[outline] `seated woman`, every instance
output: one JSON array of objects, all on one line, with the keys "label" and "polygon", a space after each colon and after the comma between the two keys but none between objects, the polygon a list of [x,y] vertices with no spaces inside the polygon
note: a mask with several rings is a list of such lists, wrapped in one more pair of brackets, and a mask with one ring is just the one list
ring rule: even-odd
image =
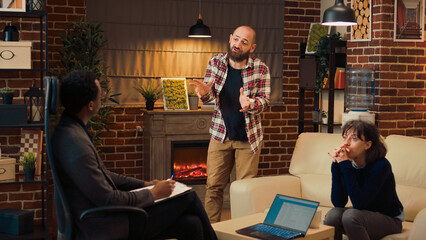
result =
[{"label": "seated woman", "polygon": [[[342,233],[346,234],[350,240],[379,239],[388,235],[401,232],[404,219],[403,207],[397,195],[395,185],[395,180],[390,163],[385,157],[387,151],[385,146],[375,125],[367,122],[357,120],[347,121],[342,130],[343,144],[337,147],[329,154],[333,159],[331,170],[332,174],[332,182],[331,199],[335,208],[331,209],[325,217],[324,224],[335,227],[335,239],[342,239]],[[348,195],[352,203],[353,207],[345,207],[348,201]]]}]

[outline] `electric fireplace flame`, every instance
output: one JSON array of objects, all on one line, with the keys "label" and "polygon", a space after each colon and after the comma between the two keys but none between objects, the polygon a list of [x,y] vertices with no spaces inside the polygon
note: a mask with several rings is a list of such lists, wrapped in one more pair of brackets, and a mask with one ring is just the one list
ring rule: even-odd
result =
[{"label": "electric fireplace flame", "polygon": [[178,142],[172,142],[172,159],[174,174],[174,179],[178,181],[189,183],[204,182],[207,178],[206,166],[207,158],[208,145],[208,141],[180,141]]},{"label": "electric fireplace flame", "polygon": [[175,162],[174,166],[175,172],[174,178],[177,180],[187,180],[206,179],[207,177],[206,168],[206,164],[194,164],[196,163],[189,165],[177,165]]}]

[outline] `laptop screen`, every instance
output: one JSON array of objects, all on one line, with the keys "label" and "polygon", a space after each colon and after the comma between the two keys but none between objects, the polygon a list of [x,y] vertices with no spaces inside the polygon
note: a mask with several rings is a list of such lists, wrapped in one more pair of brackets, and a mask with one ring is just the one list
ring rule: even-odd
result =
[{"label": "laptop screen", "polygon": [[277,194],[269,211],[265,219],[264,223],[275,225],[288,229],[306,234],[313,217],[319,204],[318,202],[297,198]]}]

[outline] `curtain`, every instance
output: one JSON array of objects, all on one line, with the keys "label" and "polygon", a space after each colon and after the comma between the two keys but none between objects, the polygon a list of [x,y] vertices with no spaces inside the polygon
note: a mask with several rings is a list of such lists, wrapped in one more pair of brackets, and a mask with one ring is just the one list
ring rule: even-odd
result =
[{"label": "curtain", "polygon": [[[159,85],[161,77],[183,77],[189,79],[203,79],[208,62],[213,55],[227,51],[229,36],[238,25],[248,25],[255,29],[257,34],[257,47],[253,55],[263,60],[269,67],[271,72],[272,104],[277,105],[282,104],[282,91],[284,16],[284,0],[200,0],[128,0],[124,1],[108,0],[91,0],[86,2],[87,8],[87,19],[92,22],[102,22],[108,42],[101,54],[108,67],[107,73],[115,93],[121,93],[119,100],[120,104],[127,105],[141,104],[144,100],[133,88],[135,82],[140,83],[152,82]],[[210,27],[213,38],[205,39],[196,39],[187,37],[190,27],[197,22],[199,10],[202,15],[204,24]]]}]

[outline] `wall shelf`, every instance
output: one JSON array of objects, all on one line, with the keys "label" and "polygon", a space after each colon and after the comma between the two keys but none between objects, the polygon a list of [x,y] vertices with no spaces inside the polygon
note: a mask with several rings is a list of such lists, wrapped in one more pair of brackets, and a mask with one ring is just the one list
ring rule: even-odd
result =
[{"label": "wall shelf", "polygon": [[[49,167],[45,157],[42,162],[42,171],[41,176],[37,176],[34,180],[27,181],[24,175],[17,173],[15,179],[7,181],[0,181],[0,185],[13,185],[36,184],[40,184],[41,196],[41,225],[34,225],[34,231],[31,233],[19,235],[0,233],[0,240],[7,239],[49,239],[50,236],[49,231],[50,216],[49,211],[49,184],[48,177]],[[14,72],[18,71],[31,72],[40,72],[40,86],[41,91],[44,91],[43,77],[45,76],[48,71],[48,14],[44,11],[22,12],[6,12],[0,11],[0,18],[3,20],[11,18],[21,18],[26,20],[31,19],[35,21],[39,20],[40,26],[39,33],[39,54],[39,58],[32,59],[34,62],[38,60],[39,68],[33,69],[0,69],[0,72]],[[35,128],[44,129],[45,127],[43,122],[38,122],[34,123],[9,125],[0,125],[0,128]],[[43,0],[46,7],[46,2],[47,1]],[[44,156],[43,150],[41,155]]]},{"label": "wall shelf", "polygon": [[314,91],[313,111],[314,110],[320,111],[319,107],[320,105],[320,96],[315,85],[316,73],[316,60],[314,55],[305,55],[303,50],[307,47],[305,42],[300,44],[299,73],[299,109],[298,128],[299,126],[298,134],[304,132],[305,125],[312,125],[314,133],[319,131],[319,126],[326,126],[328,133],[333,133],[335,126],[341,126],[341,123],[334,123],[334,114],[335,90],[343,90],[341,89],[336,89],[334,85],[335,72],[337,67],[346,67],[346,41],[338,41],[330,41],[329,64],[329,79],[333,79],[329,83],[329,87],[324,90],[328,90],[328,123],[324,124],[310,120],[305,120],[304,115],[306,111],[305,108],[305,91],[310,90]]}]

